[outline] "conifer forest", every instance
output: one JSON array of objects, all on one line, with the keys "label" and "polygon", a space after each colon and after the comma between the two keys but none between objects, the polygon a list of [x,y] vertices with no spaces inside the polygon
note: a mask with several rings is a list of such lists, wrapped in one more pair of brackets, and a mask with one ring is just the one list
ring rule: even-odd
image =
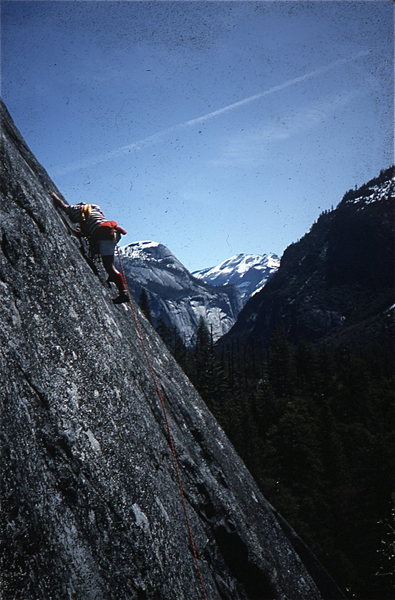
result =
[{"label": "conifer forest", "polygon": [[[267,351],[259,352],[252,346],[229,345],[218,349],[213,345],[209,330],[201,320],[194,347],[187,349],[176,333],[160,322],[158,330],[177,360],[196,387],[244,460],[266,497],[309,546],[342,588],[347,597],[362,600],[390,600],[393,596],[393,501],[391,497],[393,464],[393,380],[392,347],[360,347],[352,351],[324,345],[292,345],[280,331],[275,334]],[[144,310],[149,318],[149,309],[144,299]]]}]

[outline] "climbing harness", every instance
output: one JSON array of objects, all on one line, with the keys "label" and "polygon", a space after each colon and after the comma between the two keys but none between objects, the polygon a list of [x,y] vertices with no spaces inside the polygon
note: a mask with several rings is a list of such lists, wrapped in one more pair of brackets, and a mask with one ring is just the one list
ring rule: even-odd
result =
[{"label": "climbing harness", "polygon": [[[161,406],[167,439],[171,453],[183,514],[188,536],[189,543],[194,560],[195,569],[200,589],[202,596],[202,600],[209,600],[204,578],[199,564],[200,558],[194,537],[191,521],[188,512],[186,495],[182,478],[181,469],[174,440],[171,429],[166,402],[162,388],[149,356],[142,332],[141,327],[130,292],[128,285],[127,290],[130,302],[128,303],[134,322],[137,335],[140,341],[144,356]],[[121,255],[117,246],[116,251],[122,274],[126,278]]]}]

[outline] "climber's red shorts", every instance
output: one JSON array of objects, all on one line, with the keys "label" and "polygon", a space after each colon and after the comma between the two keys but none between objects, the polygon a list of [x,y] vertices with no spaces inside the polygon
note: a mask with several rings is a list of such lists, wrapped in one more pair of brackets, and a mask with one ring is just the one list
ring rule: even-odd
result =
[{"label": "climber's red shorts", "polygon": [[94,236],[94,240],[98,246],[98,251],[101,256],[114,256],[115,248],[120,239],[122,234],[128,233],[114,221],[105,221],[97,227]]}]

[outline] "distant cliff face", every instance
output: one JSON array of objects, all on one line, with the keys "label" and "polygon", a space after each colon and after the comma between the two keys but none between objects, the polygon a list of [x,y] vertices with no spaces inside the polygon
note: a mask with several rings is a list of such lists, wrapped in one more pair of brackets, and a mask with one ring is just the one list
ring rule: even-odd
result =
[{"label": "distant cliff face", "polygon": [[195,341],[195,335],[201,318],[203,318],[215,341],[227,332],[235,322],[238,314],[242,307],[241,296],[237,289],[231,286],[221,287],[214,287],[194,278],[190,273],[170,251],[165,245],[150,241],[140,241],[121,247],[120,251],[123,258],[123,264],[130,288],[134,296],[138,301],[142,289],[146,290],[153,324],[157,326],[161,318],[168,326],[172,326],[185,343],[189,345]]},{"label": "distant cliff face", "polygon": [[359,189],[348,192],[335,210],[322,215],[307,234],[298,242],[287,248],[282,258],[280,267],[262,291],[251,298],[239,316],[235,325],[220,342],[225,344],[232,340],[257,342],[262,346],[267,346],[274,331],[282,330],[292,342],[321,340],[330,336],[346,341],[361,342],[395,332],[393,321],[395,258],[395,226],[393,169],[388,169]]},{"label": "distant cliff face", "polygon": [[[188,600],[195,599],[224,600],[254,599],[293,600],[337,599],[342,596],[302,543],[263,498],[246,469],[215,420],[151,327],[136,309],[138,329],[130,307],[113,305],[100,270],[98,277],[86,261],[81,243],[71,236],[47,195],[53,184],[27,148],[2,105],[1,112],[4,137],[2,141],[0,289],[2,315],[0,345],[2,477],[1,496],[1,598],[27,600]],[[166,424],[156,386],[161,388],[184,486],[186,508],[199,557],[196,566],[191,551],[172,455],[166,436]],[[206,592],[202,590],[196,567],[198,566]]]}]

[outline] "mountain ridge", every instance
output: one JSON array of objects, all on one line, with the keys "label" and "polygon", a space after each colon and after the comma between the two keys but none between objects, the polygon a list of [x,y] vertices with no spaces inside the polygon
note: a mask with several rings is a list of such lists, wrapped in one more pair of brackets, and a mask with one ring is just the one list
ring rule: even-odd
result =
[{"label": "mountain ridge", "polygon": [[226,333],[233,324],[242,306],[239,293],[236,289],[230,286],[214,287],[194,277],[164,244],[151,241],[138,241],[121,247],[119,251],[129,286],[137,302],[143,289],[146,293],[153,324],[158,327],[163,320],[167,326],[174,329],[187,346],[194,343],[195,335],[201,318],[203,318],[212,335],[214,342]]},{"label": "mountain ridge", "polygon": [[304,236],[285,250],[280,267],[260,293],[250,299],[239,315],[237,322],[221,340],[221,344],[236,339],[245,342],[254,340],[263,347],[267,347],[275,330],[281,329],[290,341],[297,343],[302,341],[313,342],[340,332],[388,309],[394,303],[394,218],[393,195],[394,191],[393,166],[360,188],[348,191],[334,210],[323,213]]},{"label": "mountain ridge", "polygon": [[244,305],[250,297],[262,289],[269,279],[277,270],[280,264],[280,259],[275,253],[261,254],[238,253],[240,254],[234,255],[213,267],[210,267],[192,272],[193,276],[198,278],[212,285],[233,285],[239,289]]}]

